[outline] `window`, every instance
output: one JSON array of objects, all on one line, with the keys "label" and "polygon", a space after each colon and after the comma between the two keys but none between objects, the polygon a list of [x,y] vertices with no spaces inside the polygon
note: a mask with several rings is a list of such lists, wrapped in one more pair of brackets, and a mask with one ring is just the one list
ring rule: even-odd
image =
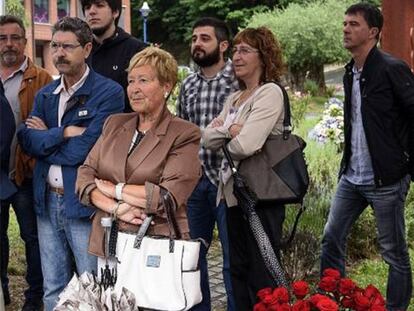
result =
[{"label": "window", "polygon": [[44,42],[35,40],[37,41],[36,42],[35,44],[36,46],[36,57],[35,61],[36,65],[40,66],[40,67],[44,68],[45,63],[44,62]]},{"label": "window", "polygon": [[64,18],[62,17],[69,16],[70,14],[70,0],[59,0],[57,1],[57,5],[58,13],[57,11],[58,19]]},{"label": "window", "polygon": [[48,23],[49,21],[49,1],[47,0],[35,0],[34,3],[34,22],[37,23]]}]

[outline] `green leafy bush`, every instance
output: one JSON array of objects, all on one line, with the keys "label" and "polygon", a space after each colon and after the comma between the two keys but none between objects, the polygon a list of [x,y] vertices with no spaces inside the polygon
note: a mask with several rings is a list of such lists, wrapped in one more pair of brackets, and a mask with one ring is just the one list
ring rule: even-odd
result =
[{"label": "green leafy bush", "polygon": [[309,79],[306,79],[304,83],[304,92],[309,94],[312,96],[317,96],[319,93],[319,87],[317,83],[313,80]]},{"label": "green leafy bush", "polygon": [[187,76],[189,75],[189,71],[185,68],[179,68],[178,71],[178,78],[177,82],[168,99],[167,103],[168,109],[172,112],[170,113],[176,114],[176,109],[178,102],[179,93],[181,88],[182,83]]},{"label": "green leafy bush", "polygon": [[325,1],[317,1],[302,5],[296,3],[292,3],[285,9],[277,9],[267,12],[255,14],[251,19],[248,25],[250,27],[267,26],[275,33],[283,49],[283,53],[289,66],[289,70],[292,75],[293,84],[300,89],[303,85],[306,76],[309,71],[309,78],[313,79],[323,90],[325,85],[324,81],[323,66],[326,64],[345,62],[350,56],[343,47],[342,40],[342,22],[344,15],[345,9],[355,1],[348,0],[327,0]]},{"label": "green leafy bush", "polygon": [[299,92],[297,92],[289,94],[291,113],[291,119],[292,125],[294,129],[298,128],[301,123],[304,119],[310,103],[310,96]]},{"label": "green leafy bush", "polygon": [[[310,180],[309,189],[304,201],[306,209],[300,220],[297,233],[295,239],[290,246],[282,251],[282,259],[291,280],[295,280],[304,278],[311,274],[318,268],[316,264],[319,258],[320,250],[320,240],[327,217],[331,199],[336,187],[337,179],[337,174],[340,157],[334,144],[329,143],[322,145],[308,139],[305,152]],[[305,119],[294,132],[306,139],[309,129],[313,127],[317,121],[316,119]],[[285,235],[287,235],[293,224],[298,209],[292,205],[287,208],[287,212],[285,224]]]}]

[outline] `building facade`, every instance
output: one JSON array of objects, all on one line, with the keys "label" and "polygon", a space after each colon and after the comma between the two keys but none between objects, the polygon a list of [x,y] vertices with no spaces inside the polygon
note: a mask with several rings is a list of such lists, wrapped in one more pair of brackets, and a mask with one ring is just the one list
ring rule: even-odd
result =
[{"label": "building facade", "polygon": [[[29,23],[27,27],[27,54],[34,60],[36,64],[46,69],[52,74],[56,74],[57,72],[53,65],[49,48],[49,44],[52,37],[52,33],[51,29],[53,24],[61,18],[67,16],[77,16],[84,19],[84,17],[79,0],[23,0],[26,14],[26,18]],[[131,15],[130,0],[122,0],[122,13],[119,22],[119,26],[123,28],[128,32],[131,32]]]},{"label": "building facade", "polygon": [[381,47],[386,51],[406,61],[410,65],[412,70],[414,70],[414,0],[382,0],[382,10],[384,17],[384,25],[381,38]]}]

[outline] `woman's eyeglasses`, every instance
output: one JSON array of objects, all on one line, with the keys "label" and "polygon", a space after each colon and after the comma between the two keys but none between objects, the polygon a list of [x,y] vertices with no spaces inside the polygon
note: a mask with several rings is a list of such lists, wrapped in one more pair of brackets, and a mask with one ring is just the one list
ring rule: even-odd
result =
[{"label": "woman's eyeglasses", "polygon": [[234,54],[238,53],[242,55],[245,55],[253,53],[258,53],[259,51],[259,50],[252,48],[243,46],[241,47],[235,47],[232,49],[232,53]]}]

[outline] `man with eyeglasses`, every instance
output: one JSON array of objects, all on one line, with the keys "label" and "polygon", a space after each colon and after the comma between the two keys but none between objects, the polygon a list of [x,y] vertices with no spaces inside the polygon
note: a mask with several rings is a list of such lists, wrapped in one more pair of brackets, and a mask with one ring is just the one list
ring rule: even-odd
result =
[{"label": "man with eyeglasses", "polygon": [[[178,116],[195,124],[204,129],[221,111],[226,98],[234,91],[238,89],[238,83],[234,75],[231,60],[225,60],[225,54],[229,48],[230,33],[228,27],[224,22],[214,18],[207,17],[197,20],[193,27],[191,46],[191,55],[194,62],[199,66],[199,70],[186,78],[183,83],[180,91],[177,109]],[[201,147],[199,154],[203,170],[202,176],[187,203],[187,212],[191,238],[201,238],[207,242],[207,246],[202,245],[200,252],[199,262],[201,274],[201,285],[203,301],[191,310],[211,310],[211,303],[208,274],[207,253],[212,240],[214,228],[216,221],[223,250],[223,275],[227,296],[227,310],[235,310],[234,300],[232,294],[229,264],[228,242],[226,222],[226,207],[223,201],[217,204],[216,199],[219,180],[218,174],[222,159],[221,155]]]},{"label": "man with eyeglasses", "polygon": [[[41,270],[36,218],[34,210],[32,177],[34,164],[34,159],[23,152],[17,142],[18,138],[14,137],[11,147],[9,166],[9,176],[17,188],[17,192],[11,197],[6,200],[1,201],[0,217],[1,263],[1,275],[5,304],[11,303],[8,287],[9,280],[7,274],[9,255],[9,243],[7,231],[9,222],[9,207],[13,208],[19,225],[20,235],[24,242],[27,266],[26,280],[29,286],[25,293],[25,303],[22,310],[40,310],[43,293],[43,279]],[[6,15],[0,17],[0,76],[5,90],[5,94],[12,109],[17,126],[28,117],[33,105],[35,95],[38,90],[49,83],[52,79],[48,72],[37,66],[24,54],[27,41],[25,34],[25,28],[21,19],[14,16]]]},{"label": "man with eyeglasses", "polygon": [[[124,31],[118,24],[122,11],[122,0],[81,0],[82,9],[85,16],[86,21],[92,29],[94,35],[93,48],[90,56],[88,62],[95,71],[119,83],[123,88],[126,95],[127,81],[127,74],[126,70],[132,57],[147,45]],[[125,98],[125,112],[132,112],[127,95]]]},{"label": "man with eyeglasses", "polygon": [[43,300],[46,311],[52,311],[57,302],[58,296],[72,278],[72,258],[75,258],[76,270],[79,275],[86,271],[96,270],[96,257],[88,254],[88,242],[91,225],[90,217],[94,211],[93,207],[82,205],[75,193],[75,185],[78,167],[82,164],[101,133],[103,123],[110,114],[122,112],[124,108],[124,92],[119,84],[94,72],[85,62],[92,49],[93,34],[87,23],[78,18],[65,17],[54,25],[52,31],[51,52],[54,65],[61,75],[60,79],[54,81],[37,93],[32,114],[18,132],[18,137],[24,150],[31,154],[37,159],[34,172],[34,185],[35,209],[37,216],[39,240],[42,268],[44,279],[44,295]]}]

